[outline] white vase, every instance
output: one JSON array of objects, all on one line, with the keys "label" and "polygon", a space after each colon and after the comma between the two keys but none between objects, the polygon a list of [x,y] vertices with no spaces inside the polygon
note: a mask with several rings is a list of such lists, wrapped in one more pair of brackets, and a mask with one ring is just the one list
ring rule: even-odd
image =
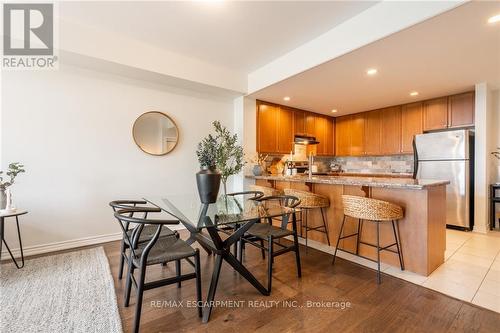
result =
[{"label": "white vase", "polygon": [[497,168],[497,183],[500,183],[500,165],[498,165]]}]

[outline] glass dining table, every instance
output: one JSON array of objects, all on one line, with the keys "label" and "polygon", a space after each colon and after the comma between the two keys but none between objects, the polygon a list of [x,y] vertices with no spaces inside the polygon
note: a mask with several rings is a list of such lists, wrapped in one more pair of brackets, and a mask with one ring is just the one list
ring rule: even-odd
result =
[{"label": "glass dining table", "polygon": [[[215,255],[215,262],[203,317],[203,323],[208,322],[211,313],[223,260],[231,266],[258,290],[262,294],[268,296],[270,293],[236,257],[231,251],[231,246],[236,244],[252,225],[263,219],[269,220],[280,217],[283,221],[292,218],[292,223],[296,225],[296,209],[285,207],[279,204],[263,204],[257,200],[253,200],[252,194],[235,195],[221,196],[215,204],[202,204],[197,195],[168,195],[161,197],[144,197],[146,201],[179,220],[190,233],[188,244],[197,242],[210,254]],[[227,236],[222,239],[221,234]]]}]

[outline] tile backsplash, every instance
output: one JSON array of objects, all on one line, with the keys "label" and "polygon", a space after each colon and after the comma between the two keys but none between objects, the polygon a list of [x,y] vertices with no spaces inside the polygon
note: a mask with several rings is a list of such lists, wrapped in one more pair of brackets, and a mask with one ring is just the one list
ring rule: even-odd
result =
[{"label": "tile backsplash", "polygon": [[[330,172],[330,165],[332,162],[341,165],[342,171],[346,173],[381,174],[411,174],[413,171],[413,155],[391,155],[389,156],[374,156],[352,157],[315,157],[314,162],[318,167],[319,172]],[[289,155],[271,155],[266,161],[267,166],[270,166],[272,159],[281,159],[283,162],[287,160]]]},{"label": "tile backsplash", "polygon": [[413,172],[413,155],[392,155],[390,156],[355,157],[334,157],[332,161],[341,165],[343,172],[352,173],[366,173],[383,174],[387,173],[396,174],[409,174]]}]

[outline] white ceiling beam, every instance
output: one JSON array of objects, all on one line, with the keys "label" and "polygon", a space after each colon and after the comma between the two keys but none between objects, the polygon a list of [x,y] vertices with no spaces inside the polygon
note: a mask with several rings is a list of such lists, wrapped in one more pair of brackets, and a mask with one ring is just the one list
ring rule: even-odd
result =
[{"label": "white ceiling beam", "polygon": [[256,70],[248,74],[248,93],[250,94],[278,82],[343,55],[356,49],[385,37],[454,8],[470,0],[460,0],[458,1],[384,1],[371,7],[359,14],[318,37]]}]

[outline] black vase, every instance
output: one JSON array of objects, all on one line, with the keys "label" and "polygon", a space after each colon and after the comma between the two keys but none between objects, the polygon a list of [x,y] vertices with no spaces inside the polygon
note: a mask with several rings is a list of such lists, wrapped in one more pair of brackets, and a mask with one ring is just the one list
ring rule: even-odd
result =
[{"label": "black vase", "polygon": [[212,168],[204,168],[196,174],[196,178],[198,190],[201,202],[205,204],[215,203],[217,200],[221,180],[221,176],[219,172]]}]

